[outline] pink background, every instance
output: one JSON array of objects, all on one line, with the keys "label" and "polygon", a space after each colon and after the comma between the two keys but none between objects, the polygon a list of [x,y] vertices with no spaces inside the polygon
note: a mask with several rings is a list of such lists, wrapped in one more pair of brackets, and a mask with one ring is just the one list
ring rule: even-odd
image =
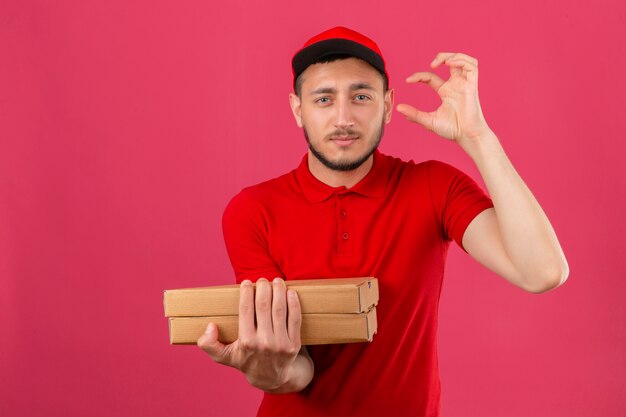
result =
[{"label": "pink background", "polygon": [[[626,3],[622,0],[588,2],[508,1],[386,2],[362,1],[269,2],[150,1],[62,2],[2,0],[0,12],[0,414],[27,416],[235,416],[254,415],[260,396],[236,371],[216,365],[196,347],[169,346],[162,304],[163,289],[234,282],[222,239],[220,221],[225,203],[242,188],[294,169],[307,148],[290,112],[287,97],[291,87],[290,56],[309,36],[341,23],[373,37],[385,53],[397,99],[430,111],[438,105],[438,96],[426,86],[409,86],[401,82],[409,73],[425,70],[438,51],[461,51],[480,60],[479,92],[485,117],[552,222],[570,264],[570,279],[563,287],[541,296],[525,293],[483,268],[452,244],[441,303],[439,344],[444,416],[622,417],[626,411],[626,307],[624,131]],[[476,167],[458,147],[395,115],[381,146],[383,152],[418,161],[436,158],[453,164],[478,179]]]}]

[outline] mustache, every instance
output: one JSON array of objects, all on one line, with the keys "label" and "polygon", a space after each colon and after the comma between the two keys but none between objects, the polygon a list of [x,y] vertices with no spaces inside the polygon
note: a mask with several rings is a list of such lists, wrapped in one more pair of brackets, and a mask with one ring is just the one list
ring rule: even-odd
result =
[{"label": "mustache", "polygon": [[334,130],[331,134],[328,135],[328,137],[341,136],[361,136],[360,132],[350,128],[346,128],[348,129],[338,129]]}]

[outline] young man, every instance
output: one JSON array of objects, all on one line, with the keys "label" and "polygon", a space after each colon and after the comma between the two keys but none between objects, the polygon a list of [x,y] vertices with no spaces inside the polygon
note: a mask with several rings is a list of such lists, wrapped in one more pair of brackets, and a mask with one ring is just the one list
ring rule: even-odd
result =
[{"label": "young man", "polygon": [[[233,198],[224,212],[223,227],[226,246],[241,288],[239,340],[227,346],[218,342],[218,330],[212,323],[197,344],[217,362],[242,370],[251,384],[266,391],[258,416],[335,416],[380,414],[394,416],[439,416],[440,392],[436,346],[437,312],[447,250],[452,239],[481,264],[528,292],[541,293],[561,285],[568,276],[567,262],[547,217],[511,164],[482,114],[478,98],[478,71],[476,59],[460,53],[439,53],[430,66],[449,65],[451,76],[446,82],[431,72],[418,72],[407,78],[407,83],[426,82],[441,96],[442,104],[435,112],[426,113],[402,103],[396,109],[408,119],[456,143],[474,160],[492,198],[487,197],[471,178],[448,164],[432,160],[417,164],[382,154],[377,148],[394,107],[394,90],[388,88],[388,78],[382,53],[371,38],[339,26],[312,37],[292,59],[295,92],[288,97],[297,125],[303,128],[309,149],[298,168],[280,177],[246,188]],[[379,278],[378,332],[372,343],[301,347],[300,340],[301,315],[297,295],[285,289],[283,279],[348,277],[373,275]]]}]

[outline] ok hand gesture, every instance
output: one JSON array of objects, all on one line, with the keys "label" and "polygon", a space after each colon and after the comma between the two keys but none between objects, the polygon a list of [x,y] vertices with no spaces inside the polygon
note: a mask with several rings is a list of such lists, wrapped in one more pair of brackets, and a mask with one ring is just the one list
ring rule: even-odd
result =
[{"label": "ok hand gesture", "polygon": [[453,140],[460,144],[464,142],[475,138],[490,131],[481,111],[478,95],[478,61],[474,58],[461,53],[454,53],[440,52],[430,65],[433,69],[444,63],[450,67],[450,77],[446,82],[437,75],[430,72],[417,72],[407,78],[407,83],[421,82],[430,85],[438,94],[442,101],[440,107],[433,112],[423,112],[407,104],[399,104],[396,109],[409,120],[419,124],[441,136],[447,139]]}]

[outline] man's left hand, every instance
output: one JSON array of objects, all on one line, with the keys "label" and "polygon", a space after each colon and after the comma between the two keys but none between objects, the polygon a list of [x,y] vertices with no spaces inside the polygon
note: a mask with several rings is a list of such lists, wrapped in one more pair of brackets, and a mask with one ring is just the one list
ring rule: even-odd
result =
[{"label": "man's left hand", "polygon": [[430,65],[433,69],[444,63],[450,67],[450,77],[446,82],[437,75],[430,72],[417,72],[407,78],[407,83],[414,83],[421,82],[430,85],[438,94],[442,101],[440,107],[433,112],[427,112],[421,111],[407,104],[399,104],[396,109],[408,119],[445,138],[462,144],[491,131],[484,118],[481,109],[478,96],[478,61],[473,57],[460,53],[440,52]]}]

